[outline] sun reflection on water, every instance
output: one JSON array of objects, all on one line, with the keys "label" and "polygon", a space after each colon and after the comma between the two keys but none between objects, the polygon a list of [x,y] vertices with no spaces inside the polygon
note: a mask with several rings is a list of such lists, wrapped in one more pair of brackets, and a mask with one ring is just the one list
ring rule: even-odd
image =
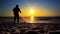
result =
[{"label": "sun reflection on water", "polygon": [[34,21],[34,17],[32,15],[30,18],[30,23],[33,23]]},{"label": "sun reflection on water", "polygon": [[34,16],[30,16],[32,17],[23,17],[22,19],[27,23],[34,23]]},{"label": "sun reflection on water", "polygon": [[32,17],[30,17],[33,22],[34,18],[33,15]]}]

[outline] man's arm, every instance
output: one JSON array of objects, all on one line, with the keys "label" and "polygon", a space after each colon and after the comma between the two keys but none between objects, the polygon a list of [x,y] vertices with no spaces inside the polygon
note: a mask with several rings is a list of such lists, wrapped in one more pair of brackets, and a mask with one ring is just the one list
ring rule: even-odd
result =
[{"label": "man's arm", "polygon": [[21,14],[21,11],[20,12]]},{"label": "man's arm", "polygon": [[21,10],[19,9],[20,14],[21,12]]}]

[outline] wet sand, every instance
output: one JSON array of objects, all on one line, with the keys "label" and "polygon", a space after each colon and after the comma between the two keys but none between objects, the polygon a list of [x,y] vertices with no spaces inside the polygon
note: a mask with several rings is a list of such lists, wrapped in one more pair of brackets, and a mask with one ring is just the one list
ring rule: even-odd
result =
[{"label": "wet sand", "polygon": [[17,34],[15,33],[19,34],[23,34],[29,31],[33,31],[41,33],[48,33],[49,34],[49,32],[57,32],[55,31],[59,32],[60,30],[60,23],[26,23],[26,22],[14,23],[13,21],[9,22],[11,21],[7,22],[0,22],[0,33],[5,33],[9,34],[7,33],[13,34]]}]

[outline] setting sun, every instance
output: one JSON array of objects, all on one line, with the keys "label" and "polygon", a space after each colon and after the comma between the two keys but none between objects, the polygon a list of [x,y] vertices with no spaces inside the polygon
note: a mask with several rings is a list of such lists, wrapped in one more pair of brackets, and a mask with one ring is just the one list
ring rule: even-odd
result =
[{"label": "setting sun", "polygon": [[34,10],[32,8],[30,11],[31,14],[34,14]]},{"label": "setting sun", "polygon": [[27,9],[26,5],[22,10],[21,8],[22,13],[18,14],[23,17],[27,17],[28,16],[29,17],[34,16],[32,17],[41,16],[45,16],[43,17],[48,16],[54,16],[55,14],[53,11],[53,10],[43,7],[35,7],[37,6],[33,7],[35,6],[31,7],[28,7]]}]

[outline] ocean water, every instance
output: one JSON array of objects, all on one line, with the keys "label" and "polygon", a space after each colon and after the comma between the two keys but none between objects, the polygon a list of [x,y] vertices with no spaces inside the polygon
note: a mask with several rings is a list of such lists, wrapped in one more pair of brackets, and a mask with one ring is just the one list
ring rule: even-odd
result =
[{"label": "ocean water", "polygon": [[[19,19],[19,23],[23,22],[30,23],[60,23],[60,17],[20,17]],[[12,17],[0,17],[0,22],[13,22],[14,20],[14,18]],[[16,21],[17,23],[17,20]]]}]

